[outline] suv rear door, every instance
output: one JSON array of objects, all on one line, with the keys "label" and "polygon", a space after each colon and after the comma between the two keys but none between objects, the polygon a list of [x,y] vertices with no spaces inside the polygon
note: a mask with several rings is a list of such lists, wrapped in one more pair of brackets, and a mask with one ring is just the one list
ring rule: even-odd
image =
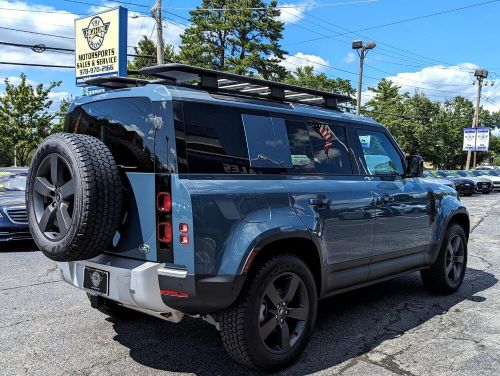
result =
[{"label": "suv rear door", "polygon": [[321,246],[327,266],[328,289],[337,289],[350,285],[363,282],[368,278],[368,267],[373,246],[375,219],[375,208],[372,195],[367,184],[360,175],[353,175],[353,167],[357,170],[356,166],[352,166],[351,153],[347,139],[345,127],[330,121],[291,119],[285,121],[290,145],[293,167],[286,181],[293,206],[314,237]]}]

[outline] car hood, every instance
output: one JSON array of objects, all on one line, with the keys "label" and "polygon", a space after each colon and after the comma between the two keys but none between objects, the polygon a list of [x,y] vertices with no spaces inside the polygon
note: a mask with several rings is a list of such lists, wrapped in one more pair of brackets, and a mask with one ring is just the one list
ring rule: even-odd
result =
[{"label": "car hood", "polygon": [[444,178],[440,179],[442,178],[425,177],[427,178],[421,178],[424,180],[433,183],[442,184],[454,187],[454,182],[450,180]]},{"label": "car hood", "polygon": [[26,202],[25,196],[25,192],[23,191],[17,191],[15,192],[1,192],[0,195],[0,206],[6,207],[19,206],[25,206]]},{"label": "car hood", "polygon": [[470,180],[472,180],[477,183],[479,182],[482,183],[491,183],[492,181],[492,180],[487,178],[481,177],[469,177]]},{"label": "car hood", "polygon": [[480,175],[482,176],[478,176],[478,178],[482,178],[487,179],[494,182],[500,182],[500,177],[498,176],[484,175]]}]

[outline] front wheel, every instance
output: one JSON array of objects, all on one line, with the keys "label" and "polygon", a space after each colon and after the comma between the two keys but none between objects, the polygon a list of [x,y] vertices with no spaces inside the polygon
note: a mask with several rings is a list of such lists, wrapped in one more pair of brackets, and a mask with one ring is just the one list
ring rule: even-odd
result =
[{"label": "front wheel", "polygon": [[455,292],[460,286],[464,278],[467,262],[467,238],[464,231],[460,225],[456,224],[452,224],[447,230],[445,236],[440,252],[436,261],[429,269],[421,271],[421,276],[425,287],[436,292],[445,294]]},{"label": "front wheel", "polygon": [[239,363],[250,368],[269,371],[281,369],[290,365],[301,353],[309,341],[316,320],[317,306],[317,294],[315,282],[312,274],[307,265],[300,259],[291,255],[277,255],[259,266],[257,270],[248,276],[249,280],[239,300],[231,307],[221,314],[220,328],[223,343],[230,356]]}]

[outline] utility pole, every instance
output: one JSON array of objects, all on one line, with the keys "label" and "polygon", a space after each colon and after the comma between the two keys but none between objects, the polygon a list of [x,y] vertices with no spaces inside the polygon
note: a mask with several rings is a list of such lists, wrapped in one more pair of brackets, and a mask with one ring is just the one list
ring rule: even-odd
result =
[{"label": "utility pole", "polygon": [[157,33],[157,64],[164,64],[164,47],[163,38],[162,15],[162,0],[155,0],[155,4],[151,9],[151,16],[155,19],[156,23]]},{"label": "utility pole", "polygon": [[361,105],[361,96],[362,84],[363,70],[364,60],[369,50],[373,49],[377,44],[373,41],[369,41],[365,46],[361,40],[356,40],[352,42],[352,48],[356,50],[360,59],[359,72],[357,92],[357,109],[356,111],[357,115],[360,115]]},{"label": "utility pole", "polygon": [[[481,94],[483,80],[487,78],[488,75],[488,71],[484,69],[476,69],[474,74],[477,80],[477,93],[476,106],[473,121],[472,127],[476,129],[479,125],[480,106]],[[466,165],[465,170],[469,170],[470,166],[471,156],[471,151],[468,151],[467,156]],[[476,163],[477,153],[478,152],[474,151],[473,158],[473,167],[476,167]]]}]

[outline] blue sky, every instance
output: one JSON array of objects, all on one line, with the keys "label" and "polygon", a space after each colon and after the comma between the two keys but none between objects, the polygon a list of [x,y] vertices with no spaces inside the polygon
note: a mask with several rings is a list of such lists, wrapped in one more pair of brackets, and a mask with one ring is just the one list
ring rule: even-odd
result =
[{"label": "blue sky", "polygon": [[[315,63],[315,69],[331,76],[350,79],[355,87],[357,81],[358,59],[351,49],[352,39],[375,40],[378,46],[369,53],[366,61],[363,94],[364,101],[372,95],[366,88],[384,77],[390,77],[407,91],[420,91],[439,101],[459,95],[474,99],[476,88],[472,85],[474,68],[483,67],[490,70],[489,85],[484,88],[484,106],[494,111],[500,111],[500,50],[498,46],[498,17],[500,13],[500,1],[408,22],[394,23],[398,21],[482,3],[488,0],[348,0],[298,1],[291,0],[278,2],[283,7],[282,18],[286,23],[282,44],[288,55],[284,65],[290,68]],[[90,0],[78,0],[86,5],[64,0],[47,0],[25,1],[0,0],[0,26],[69,37],[73,36],[73,19],[117,4],[110,1]],[[23,71],[31,81],[47,83],[54,80],[61,80],[62,84],[53,96],[56,101],[68,95],[81,95],[81,89],[74,86],[74,71],[70,69],[52,69],[17,67],[10,65],[0,65],[0,78],[8,77],[14,80]],[[199,5],[202,1],[180,0],[163,0],[163,7],[167,10],[165,34],[166,41],[178,46],[180,34],[189,23],[188,9]],[[27,49],[0,45],[0,61],[19,62],[34,62],[45,64],[74,65],[72,54],[50,53],[37,54]],[[55,47],[74,48],[73,40],[0,29],[0,41],[31,44],[42,44]],[[154,24],[150,18],[140,17],[135,19],[129,18],[128,46],[134,46],[141,35],[152,35]],[[147,13],[154,0],[128,0],[145,6],[125,5],[131,12]]]}]

